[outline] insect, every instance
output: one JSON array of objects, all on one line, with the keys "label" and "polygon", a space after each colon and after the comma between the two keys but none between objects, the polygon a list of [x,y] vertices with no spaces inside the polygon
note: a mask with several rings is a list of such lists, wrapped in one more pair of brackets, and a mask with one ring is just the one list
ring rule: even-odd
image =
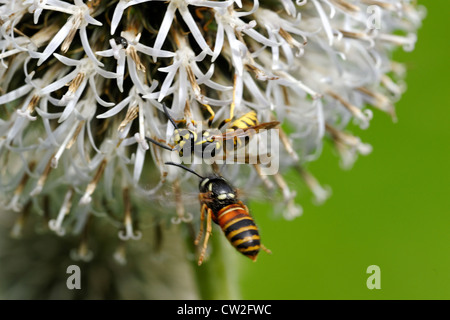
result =
[{"label": "insect", "polygon": [[[276,121],[261,123],[258,122],[257,116],[255,111],[250,111],[231,123],[230,127],[227,128],[227,132],[219,135],[214,135],[209,138],[213,141],[220,142],[223,146],[223,140],[227,142],[224,146],[225,151],[232,149],[236,150],[248,144],[251,136],[258,133],[259,131],[264,129],[268,130],[274,128],[280,124],[280,122]],[[232,144],[228,143],[228,142],[232,142]]]},{"label": "insect", "polygon": [[201,221],[199,234],[195,240],[195,244],[198,245],[202,237],[204,230],[204,221],[206,215],[206,232],[198,262],[198,266],[202,264],[206,251],[209,238],[212,232],[212,221],[219,225],[230,243],[240,252],[244,255],[255,261],[261,248],[270,254],[270,251],[261,244],[259,232],[257,227],[246,205],[238,199],[237,192],[230,183],[221,176],[216,174],[204,177],[187,167],[183,165],[171,162],[167,162],[164,164],[176,166],[196,175],[201,179],[199,185],[199,198],[201,206]]},{"label": "insect", "polygon": [[[212,129],[204,130],[199,133],[193,130],[187,129],[180,129],[168,112],[167,108],[163,103],[163,109],[169,120],[175,128],[173,138],[175,146],[164,144],[146,136],[147,140],[165,149],[172,151],[178,151],[181,158],[185,151],[204,159],[209,159],[214,157],[220,153],[225,146],[226,150],[237,149],[247,144],[251,135],[257,133],[263,129],[271,129],[279,125],[279,121],[273,121],[260,124],[257,119],[256,111],[251,111],[231,123],[226,133],[217,133],[222,126],[231,120],[230,119],[224,120],[218,129]],[[226,145],[224,146],[224,141],[226,141]]]},{"label": "insect", "polygon": [[115,41],[117,45],[122,45],[122,46],[125,50],[128,46],[128,42],[127,39],[123,38],[125,37],[119,36],[115,38]]},{"label": "insect", "polygon": [[178,151],[180,158],[187,151],[192,154],[194,154],[202,158],[212,158],[221,151],[222,147],[219,141],[214,141],[211,137],[213,134],[213,130],[204,130],[199,133],[193,130],[185,128],[180,129],[174,120],[170,115],[164,103],[163,106],[163,110],[171,123],[175,129],[173,134],[174,146],[162,143],[146,136],[147,140],[165,149],[172,151]]}]

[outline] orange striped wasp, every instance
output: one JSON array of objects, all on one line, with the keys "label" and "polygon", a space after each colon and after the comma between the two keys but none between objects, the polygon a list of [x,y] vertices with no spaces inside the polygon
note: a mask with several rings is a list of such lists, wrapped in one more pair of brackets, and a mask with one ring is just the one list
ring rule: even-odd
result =
[{"label": "orange striped wasp", "polygon": [[215,174],[205,177],[202,176],[184,165],[171,162],[166,162],[165,164],[179,167],[197,176],[201,179],[199,185],[199,199],[201,206],[201,221],[199,234],[195,240],[195,244],[198,245],[203,235],[204,229],[204,221],[206,215],[206,231],[200,256],[198,261],[198,265],[202,265],[206,251],[209,238],[212,232],[212,221],[219,225],[230,243],[234,247],[244,255],[255,261],[261,248],[270,254],[270,251],[263,246],[260,241],[260,237],[258,229],[246,205],[238,199],[237,190],[227,181],[222,176]]}]

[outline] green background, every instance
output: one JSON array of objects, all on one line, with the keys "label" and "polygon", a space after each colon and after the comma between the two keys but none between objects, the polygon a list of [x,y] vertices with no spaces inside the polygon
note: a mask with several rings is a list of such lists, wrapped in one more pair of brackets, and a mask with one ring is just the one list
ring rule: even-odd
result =
[{"label": "green background", "polygon": [[[399,121],[394,124],[386,114],[374,111],[374,118],[366,131],[351,129],[374,148],[369,156],[359,158],[351,170],[345,171],[340,168],[338,158],[328,142],[320,159],[308,167],[322,184],[331,186],[333,193],[327,202],[320,206],[314,205],[309,191],[303,186],[296,187],[299,193],[298,202],[303,206],[304,214],[293,221],[286,221],[266,212],[267,204],[251,202],[251,209],[260,229],[264,244],[272,250],[272,256],[261,252],[255,264],[244,257],[240,259],[242,299],[450,299],[450,149],[449,117],[450,113],[448,14],[449,4],[447,0],[418,1],[427,7],[428,14],[419,33],[415,52],[397,51],[394,56],[395,60],[404,62],[408,68],[406,81],[408,89],[396,106]],[[381,270],[381,290],[369,290],[365,284],[369,275],[365,272],[369,265],[378,265]],[[294,174],[289,178],[292,185],[300,178]]]}]

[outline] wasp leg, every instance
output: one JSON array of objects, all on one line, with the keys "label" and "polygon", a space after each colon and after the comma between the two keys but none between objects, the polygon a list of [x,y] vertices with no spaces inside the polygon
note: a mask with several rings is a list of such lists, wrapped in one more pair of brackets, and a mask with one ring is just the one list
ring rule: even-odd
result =
[{"label": "wasp leg", "polygon": [[211,209],[208,208],[207,210],[207,214],[206,231],[205,237],[201,253],[199,259],[198,264],[199,266],[202,264],[206,251],[209,238],[212,232],[212,222],[211,224],[212,218],[212,213]]},{"label": "wasp leg", "polygon": [[156,145],[160,147],[170,151],[174,151],[175,149],[174,147],[170,145],[164,144],[151,138],[147,137],[145,137],[147,141],[151,142]]},{"label": "wasp leg", "polygon": [[200,229],[198,234],[194,242],[196,246],[197,245],[198,245],[203,234],[204,226],[204,220],[205,210],[207,210],[208,209],[206,204],[203,204],[201,209],[201,213],[200,220],[201,221],[200,225]]},{"label": "wasp leg", "polygon": [[207,110],[211,115],[209,119],[208,120],[208,124],[210,127],[215,117],[215,113],[212,109],[208,104],[203,104],[206,108]]},{"label": "wasp leg", "polygon": [[234,117],[234,113],[235,105],[234,101],[233,101],[230,106],[230,117],[228,118],[223,120],[220,124],[218,128],[221,129],[222,129],[223,126],[232,121]]},{"label": "wasp leg", "polygon": [[271,250],[270,250],[267,248],[262,244],[259,246],[261,246],[261,250],[262,248],[266,253],[271,254],[272,254]]},{"label": "wasp leg", "polygon": [[249,212],[249,210],[247,206],[240,200],[236,203],[241,206],[245,209],[248,214]]}]

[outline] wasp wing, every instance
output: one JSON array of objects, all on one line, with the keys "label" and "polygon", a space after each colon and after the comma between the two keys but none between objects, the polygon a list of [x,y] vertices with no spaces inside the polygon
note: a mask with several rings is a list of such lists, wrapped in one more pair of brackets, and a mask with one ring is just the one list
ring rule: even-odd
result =
[{"label": "wasp wing", "polygon": [[220,135],[212,135],[210,138],[214,140],[223,140],[221,141],[233,139],[235,138],[246,137],[253,135],[264,129],[268,130],[272,129],[276,127],[281,123],[277,121],[272,121],[270,122],[262,123],[254,126],[250,126],[245,128],[240,128],[236,130],[230,131],[227,132]]}]

